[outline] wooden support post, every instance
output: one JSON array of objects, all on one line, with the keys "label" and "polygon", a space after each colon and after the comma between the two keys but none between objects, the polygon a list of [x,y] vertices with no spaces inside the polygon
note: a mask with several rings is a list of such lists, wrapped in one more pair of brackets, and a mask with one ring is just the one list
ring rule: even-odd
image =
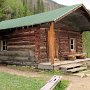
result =
[{"label": "wooden support post", "polygon": [[55,40],[56,39],[55,36],[54,26],[54,22],[51,22],[50,29],[50,31],[48,31],[48,39],[49,51],[49,57],[51,61],[52,64],[54,64],[55,52],[56,49],[54,48],[56,48],[55,43],[56,43]]}]

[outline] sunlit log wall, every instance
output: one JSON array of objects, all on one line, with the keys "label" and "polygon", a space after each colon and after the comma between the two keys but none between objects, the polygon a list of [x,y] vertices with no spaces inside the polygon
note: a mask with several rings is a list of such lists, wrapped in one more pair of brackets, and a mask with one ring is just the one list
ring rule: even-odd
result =
[{"label": "sunlit log wall", "polygon": [[56,30],[56,34],[57,48],[59,49],[55,49],[59,51],[55,51],[59,53],[57,55],[58,57],[58,58],[62,60],[65,59],[66,55],[70,54],[70,38],[75,38],[76,40],[76,52],[82,52],[82,48],[83,50],[82,45],[82,36],[81,32],[77,32],[64,29],[59,29],[61,30]]},{"label": "sunlit log wall", "polygon": [[36,28],[29,27],[27,28],[19,28],[12,30],[11,30],[0,32],[1,37],[0,38],[2,40],[7,40],[7,51],[0,51],[0,62],[3,63],[9,64],[24,65],[36,65],[37,63],[47,61],[47,32],[44,28],[40,28],[36,27]]}]

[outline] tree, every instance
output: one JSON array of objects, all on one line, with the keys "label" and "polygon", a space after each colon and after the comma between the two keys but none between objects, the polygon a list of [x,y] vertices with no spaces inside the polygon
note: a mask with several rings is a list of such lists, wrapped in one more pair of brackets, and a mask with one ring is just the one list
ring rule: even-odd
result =
[{"label": "tree", "polygon": [[37,12],[36,6],[34,4],[33,14],[36,14]]},{"label": "tree", "polygon": [[39,13],[44,12],[44,5],[43,0],[37,0],[37,9],[36,13]]},{"label": "tree", "polygon": [[0,0],[0,21],[2,21],[4,17],[3,8],[3,6],[2,6],[5,0]]},{"label": "tree", "polygon": [[37,0],[37,13],[40,13],[40,8],[41,4],[40,1],[42,0]]},{"label": "tree", "polygon": [[16,18],[25,16],[34,14],[44,12],[44,7],[43,0],[37,0],[37,1],[35,5],[33,5],[33,0],[0,0],[0,21],[3,20]]},{"label": "tree", "polygon": [[23,4],[22,0],[5,0],[5,1],[2,6],[3,6],[3,11],[5,15],[5,19],[9,19],[14,18],[25,16],[25,6]]},{"label": "tree", "polygon": [[34,14],[33,13],[33,11],[32,6],[33,8],[32,4],[32,0],[22,0],[23,4],[25,8],[25,16],[30,15]]},{"label": "tree", "polygon": [[41,7],[40,5],[41,12],[44,12],[45,11],[44,6],[43,0],[41,0]]}]

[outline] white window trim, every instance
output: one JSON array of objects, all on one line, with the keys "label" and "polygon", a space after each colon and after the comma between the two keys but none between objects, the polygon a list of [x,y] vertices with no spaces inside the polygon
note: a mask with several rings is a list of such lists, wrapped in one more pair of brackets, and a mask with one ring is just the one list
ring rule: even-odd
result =
[{"label": "white window trim", "polygon": [[[70,49],[71,51],[74,50],[76,51],[76,38],[70,38]],[[72,45],[73,45],[73,49],[71,49],[71,44],[71,40],[74,40],[74,43]]]},{"label": "white window trim", "polygon": [[1,40],[1,48],[0,48],[2,52],[3,50],[3,40]]}]

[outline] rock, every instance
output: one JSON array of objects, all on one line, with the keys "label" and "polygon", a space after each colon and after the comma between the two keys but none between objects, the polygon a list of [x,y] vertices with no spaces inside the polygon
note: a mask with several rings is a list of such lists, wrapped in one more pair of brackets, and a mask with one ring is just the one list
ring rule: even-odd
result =
[{"label": "rock", "polygon": [[90,76],[90,74],[85,74],[88,76]]},{"label": "rock", "polygon": [[84,73],[82,73],[81,76],[81,78],[88,76]]}]

